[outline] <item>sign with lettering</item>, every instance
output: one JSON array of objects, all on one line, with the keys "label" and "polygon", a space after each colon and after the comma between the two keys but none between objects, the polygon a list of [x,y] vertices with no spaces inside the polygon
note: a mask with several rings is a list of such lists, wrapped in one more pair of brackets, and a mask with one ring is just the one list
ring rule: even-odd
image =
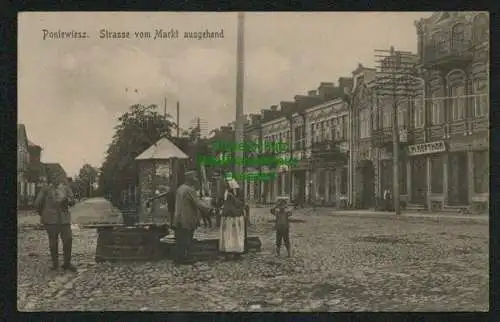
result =
[{"label": "sign with lettering", "polygon": [[408,147],[408,155],[419,155],[435,153],[444,152],[446,149],[445,142],[443,141],[437,141],[433,142],[429,142],[420,144],[412,145]]}]

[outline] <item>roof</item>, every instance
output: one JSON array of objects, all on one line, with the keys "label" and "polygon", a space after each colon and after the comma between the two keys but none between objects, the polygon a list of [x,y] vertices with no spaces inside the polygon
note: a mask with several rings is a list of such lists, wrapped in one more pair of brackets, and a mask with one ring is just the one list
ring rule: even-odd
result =
[{"label": "roof", "polygon": [[24,143],[27,147],[28,143],[26,129],[25,125],[23,124],[18,124],[17,126],[17,130],[18,144],[24,141]]},{"label": "roof", "polygon": [[136,156],[136,160],[162,160],[174,158],[187,159],[189,158],[183,151],[167,138],[162,138],[154,144],[137,157]]},{"label": "roof", "polygon": [[63,167],[58,163],[42,163],[42,173],[48,177],[50,176],[67,177],[66,173]]},{"label": "roof", "polygon": [[28,146],[35,147],[40,147],[40,146],[36,144],[29,140],[28,141]]}]

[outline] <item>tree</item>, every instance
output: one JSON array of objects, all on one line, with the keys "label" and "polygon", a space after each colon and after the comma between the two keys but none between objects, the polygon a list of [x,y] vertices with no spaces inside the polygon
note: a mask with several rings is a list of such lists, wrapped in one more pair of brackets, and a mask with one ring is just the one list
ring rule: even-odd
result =
[{"label": "tree", "polygon": [[99,173],[98,169],[89,164],[84,164],[80,170],[76,182],[78,188],[81,193],[80,196],[91,197],[93,194],[93,186],[97,181]]},{"label": "tree", "polygon": [[133,105],[128,112],[125,113],[118,119],[119,123],[115,128],[115,133],[111,142],[106,152],[106,156],[101,168],[101,174],[99,178],[99,184],[105,196],[115,205],[121,205],[121,193],[132,186],[135,186],[138,174],[135,159],[142,152],[163,137],[171,138],[171,131],[174,125],[169,119],[168,115],[160,115],[157,111],[157,105]]}]

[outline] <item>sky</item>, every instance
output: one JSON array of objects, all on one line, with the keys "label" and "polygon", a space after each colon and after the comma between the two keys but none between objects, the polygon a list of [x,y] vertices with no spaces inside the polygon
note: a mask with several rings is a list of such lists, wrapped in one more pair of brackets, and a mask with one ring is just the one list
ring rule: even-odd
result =
[{"label": "sky", "polygon": [[[70,176],[75,175],[85,162],[97,167],[101,165],[117,124],[117,118],[133,104],[158,104],[162,113],[165,96],[167,100],[167,112],[175,116],[176,102],[180,100],[180,125],[188,129],[194,117],[200,117],[206,132],[234,120],[236,93],[236,13],[96,12],[25,12],[19,14],[18,43],[18,123],[25,124],[29,140],[42,146],[42,162],[59,162]],[[313,12],[275,13],[245,13],[245,48],[244,109],[246,114],[254,113],[317,88],[320,82],[337,82],[339,77],[351,77],[359,62],[368,67],[375,67],[374,49],[388,49],[391,45],[400,50],[416,51],[417,41],[414,21],[432,14],[428,12]],[[154,37],[156,29],[179,30],[180,39],[141,39],[133,37],[135,32],[150,31]],[[49,32],[86,32],[88,37],[84,39],[43,39],[45,29]],[[206,31],[224,32],[223,39],[182,39],[184,32]],[[99,39],[102,28],[114,32],[130,32],[131,39]]]}]

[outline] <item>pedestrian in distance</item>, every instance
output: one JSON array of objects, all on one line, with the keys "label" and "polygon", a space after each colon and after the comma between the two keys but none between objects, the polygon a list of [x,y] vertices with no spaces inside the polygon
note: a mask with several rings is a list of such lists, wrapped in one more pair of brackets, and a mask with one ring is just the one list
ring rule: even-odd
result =
[{"label": "pedestrian in distance", "polygon": [[392,208],[392,194],[390,189],[388,188],[384,190],[383,199],[384,199],[385,211],[390,212]]},{"label": "pedestrian in distance", "polygon": [[271,213],[275,216],[276,220],[275,224],[276,234],[276,255],[279,256],[281,248],[282,242],[284,242],[288,257],[291,257],[290,232],[290,216],[292,215],[292,211],[288,206],[288,197],[278,197],[275,207],[271,208]]},{"label": "pedestrian in distance", "polygon": [[61,238],[63,249],[63,262],[62,269],[69,271],[76,272],[76,267],[71,264],[72,241],[71,220],[71,216],[69,208],[75,204],[74,198],[71,190],[63,178],[48,175],[48,184],[41,189],[35,201],[35,208],[40,217],[41,222],[47,232],[49,241],[49,246],[52,263],[51,270],[58,270],[59,264],[58,239]]}]

